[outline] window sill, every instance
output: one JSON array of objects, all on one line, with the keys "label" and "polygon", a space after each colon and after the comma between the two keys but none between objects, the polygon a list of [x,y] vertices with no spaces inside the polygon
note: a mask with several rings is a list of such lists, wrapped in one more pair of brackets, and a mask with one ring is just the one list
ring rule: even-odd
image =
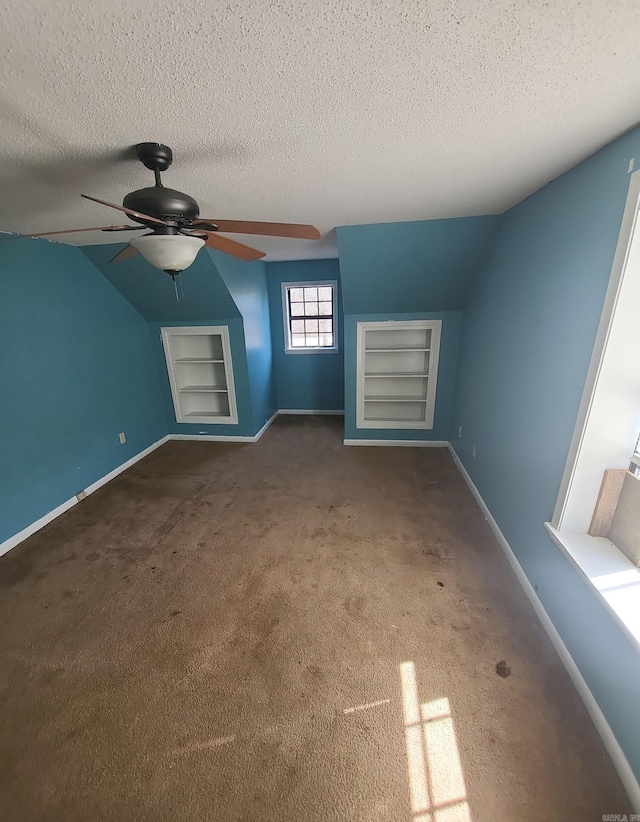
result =
[{"label": "window sill", "polygon": [[339,353],[339,349],[335,347],[319,347],[317,348],[307,347],[301,348],[284,348],[284,354],[335,354]]},{"label": "window sill", "polygon": [[584,533],[560,532],[549,523],[544,524],[553,539],[600,597],[627,634],[640,650],[640,569],[636,568],[628,557],[608,539],[603,537],[593,537]]}]

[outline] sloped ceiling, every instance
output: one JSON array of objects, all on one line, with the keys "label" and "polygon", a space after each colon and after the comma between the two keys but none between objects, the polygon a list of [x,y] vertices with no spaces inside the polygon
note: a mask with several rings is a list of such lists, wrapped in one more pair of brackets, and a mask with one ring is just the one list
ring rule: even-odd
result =
[{"label": "sloped ceiling", "polygon": [[344,310],[346,314],[398,313],[459,310],[465,306],[474,279],[487,258],[503,216],[483,216],[470,218],[340,227],[337,231]]},{"label": "sloped ceiling", "polygon": [[[326,237],[320,242],[253,239],[273,260],[335,255],[334,226],[500,213],[637,122],[640,100],[640,5],[634,0],[543,0],[473,3],[468,0],[321,0],[311,3],[288,0],[219,3],[208,0],[101,0],[6,0],[0,36],[3,58],[3,86],[0,96],[0,139],[3,149],[0,230],[31,232],[121,222],[117,213],[80,200],[81,191],[119,203],[128,191],[150,184],[152,175],[133,159],[129,147],[140,140],[166,142],[174,149],[176,162],[166,175],[166,184],[196,196],[206,217],[313,222]],[[79,245],[114,241],[115,236],[91,233],[62,238]]]},{"label": "sloped ceiling", "polygon": [[84,254],[145,319],[151,322],[166,321],[194,321],[238,318],[240,314],[210,255],[202,252],[198,254],[194,263],[180,275],[177,281],[178,296],[174,283],[167,274],[153,267],[140,256],[114,264],[109,261],[121,246],[98,245],[81,248]]}]

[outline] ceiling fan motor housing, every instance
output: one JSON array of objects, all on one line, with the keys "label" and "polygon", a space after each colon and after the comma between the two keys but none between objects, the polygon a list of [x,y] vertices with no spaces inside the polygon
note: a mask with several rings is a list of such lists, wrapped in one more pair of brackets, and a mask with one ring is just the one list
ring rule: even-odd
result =
[{"label": "ceiling fan motor housing", "polygon": [[129,193],[123,200],[123,206],[138,212],[159,218],[180,223],[189,224],[199,217],[199,206],[195,199],[184,193],[164,187],[153,186]]}]

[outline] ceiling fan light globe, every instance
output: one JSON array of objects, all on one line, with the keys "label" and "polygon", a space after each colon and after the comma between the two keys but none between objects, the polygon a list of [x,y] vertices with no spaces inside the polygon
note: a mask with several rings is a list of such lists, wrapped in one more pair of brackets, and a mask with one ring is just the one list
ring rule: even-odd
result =
[{"label": "ceiling fan light globe", "polygon": [[164,271],[169,270],[179,272],[190,266],[194,261],[199,251],[206,242],[200,238],[181,235],[146,235],[131,240],[130,244],[138,250],[152,266]]}]

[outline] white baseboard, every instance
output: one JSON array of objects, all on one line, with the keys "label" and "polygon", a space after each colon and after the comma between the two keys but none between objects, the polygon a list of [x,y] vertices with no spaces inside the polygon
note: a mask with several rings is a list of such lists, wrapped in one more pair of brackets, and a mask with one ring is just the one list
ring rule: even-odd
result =
[{"label": "white baseboard", "polygon": [[495,536],[548,636],[566,669],[598,732],[628,794],[634,810],[640,813],[640,785],[623,751],[596,700],[539,598],[514,553],[453,447],[449,442],[449,449],[456,465],[466,482]]},{"label": "white baseboard", "polygon": [[254,443],[258,441],[278,415],[283,412],[276,411],[265,423],[261,429],[254,436],[226,435],[194,434],[169,434],[167,439],[174,441],[195,441],[218,442],[243,443]]},{"label": "white baseboard", "polygon": [[[35,533],[79,502],[78,497],[74,496],[61,504],[25,528],[0,544],[0,557],[14,547]],[[168,441],[169,437],[165,436],[131,458],[113,470],[82,490],[88,495],[92,493],[129,468]]]},{"label": "white baseboard", "polygon": [[201,434],[203,435],[193,434],[169,434],[169,441],[192,441],[209,442],[232,443],[252,443],[256,441],[256,438],[251,436],[217,435]]},{"label": "white baseboard", "polygon": [[349,446],[354,446],[411,447],[449,447],[448,441],[406,440],[362,439],[344,439],[343,444]]},{"label": "white baseboard", "polygon": [[262,437],[265,432],[274,421],[280,412],[275,411],[271,417],[267,420],[259,431],[254,436],[253,441],[258,441]]},{"label": "white baseboard", "polygon": [[297,409],[279,409],[277,413],[281,415],[344,415],[344,410],[319,410]]}]

